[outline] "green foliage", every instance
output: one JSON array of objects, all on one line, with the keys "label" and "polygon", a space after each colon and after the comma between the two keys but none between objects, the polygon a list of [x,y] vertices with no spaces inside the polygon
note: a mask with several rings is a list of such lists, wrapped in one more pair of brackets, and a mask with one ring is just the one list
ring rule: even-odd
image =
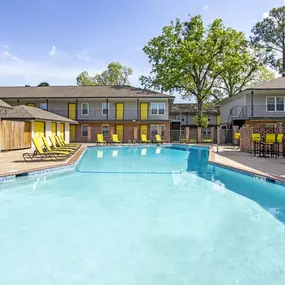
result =
[{"label": "green foliage", "polygon": [[88,86],[90,86],[95,85],[93,81],[89,75],[87,71],[84,71],[78,75],[76,79],[77,83],[77,85]]},{"label": "green foliage", "polygon": [[259,48],[263,48],[266,53],[266,58],[271,67],[279,71],[280,73],[285,74],[285,32],[284,34],[285,26],[285,6],[281,6],[283,7],[273,9],[269,12],[269,16],[256,24],[252,30],[253,35],[251,38],[253,45]]},{"label": "green foliage", "polygon": [[195,97],[197,104],[197,114],[198,118],[197,123],[199,127],[204,122],[202,114],[203,104],[213,95],[212,90],[217,79],[224,71],[226,67],[225,61],[235,55],[232,51],[238,49],[240,44],[246,45],[242,34],[230,28],[225,28],[221,19],[216,19],[207,27],[204,26],[201,16],[195,16],[188,21],[183,22],[179,19],[169,25],[164,27],[161,35],[152,39],[148,43],[143,49],[148,57],[152,67],[151,75],[147,77],[143,76],[140,78],[142,85],[148,88],[152,88],[167,92],[177,91],[181,93],[183,98]]},{"label": "green foliage", "polygon": [[107,70],[106,70],[99,74],[95,74],[95,76],[90,76],[87,71],[82,72],[77,78],[77,85],[94,85],[98,86],[103,85],[128,85],[129,83],[129,79],[128,81],[129,76],[133,74],[133,70],[130,68],[126,66],[122,66],[119,62],[113,62],[108,65]]},{"label": "green foliage", "polygon": [[197,126],[199,126],[203,128],[207,128],[208,126],[208,118],[206,114],[202,113],[202,115],[200,116],[197,114],[194,118],[194,120]]},{"label": "green foliage", "polygon": [[45,82],[41,82],[38,86],[39,87],[46,86],[50,86],[49,83]]}]

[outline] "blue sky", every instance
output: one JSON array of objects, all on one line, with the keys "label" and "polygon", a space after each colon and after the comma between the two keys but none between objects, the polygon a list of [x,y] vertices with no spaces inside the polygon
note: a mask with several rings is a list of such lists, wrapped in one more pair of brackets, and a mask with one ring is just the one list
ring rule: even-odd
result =
[{"label": "blue sky", "polygon": [[76,85],[76,77],[81,71],[86,70],[91,74],[102,71],[110,61],[118,61],[133,68],[134,74],[130,79],[132,85],[139,86],[138,76],[148,73],[150,69],[147,58],[142,51],[143,46],[154,36],[159,35],[163,26],[176,18],[186,19],[188,14],[192,15],[201,14],[207,23],[218,17],[222,18],[227,25],[249,34],[252,27],[257,20],[261,20],[271,8],[285,5],[284,0],[152,0],[99,0],[68,0],[10,0],[1,2],[0,17],[0,86],[35,84],[46,81],[53,85]]}]

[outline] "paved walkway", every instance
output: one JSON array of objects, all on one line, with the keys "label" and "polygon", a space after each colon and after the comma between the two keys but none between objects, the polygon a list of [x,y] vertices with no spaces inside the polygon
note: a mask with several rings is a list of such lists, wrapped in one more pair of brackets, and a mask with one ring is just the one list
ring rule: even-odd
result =
[{"label": "paved walkway", "polygon": [[29,162],[25,162],[21,154],[28,152],[29,153],[33,152],[30,149],[4,152],[0,152],[0,176],[7,175],[17,174],[22,172],[33,171],[38,170],[44,168],[55,167],[64,165],[69,164],[75,161],[85,147],[85,145],[83,145],[80,150],[77,151],[74,155],[69,158],[65,160],[57,161],[45,161]]},{"label": "paved walkway", "polygon": [[[285,177],[285,158],[280,157],[276,159],[274,158],[269,158],[257,157],[244,152],[240,152],[239,149],[233,149],[233,147],[219,147],[219,153],[214,153],[210,159],[214,162],[244,170],[252,172],[258,174],[267,174],[267,175],[280,177],[284,179]],[[212,149],[216,152],[216,146]]]}]

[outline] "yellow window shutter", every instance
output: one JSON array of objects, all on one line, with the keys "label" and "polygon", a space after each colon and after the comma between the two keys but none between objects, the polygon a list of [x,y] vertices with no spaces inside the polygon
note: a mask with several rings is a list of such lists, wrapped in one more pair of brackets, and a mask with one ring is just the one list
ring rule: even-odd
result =
[{"label": "yellow window shutter", "polygon": [[64,123],[60,123],[60,136],[64,138],[65,140],[65,124]]},{"label": "yellow window shutter", "polygon": [[220,115],[217,115],[217,125],[221,125],[220,124],[221,119],[220,121]]}]

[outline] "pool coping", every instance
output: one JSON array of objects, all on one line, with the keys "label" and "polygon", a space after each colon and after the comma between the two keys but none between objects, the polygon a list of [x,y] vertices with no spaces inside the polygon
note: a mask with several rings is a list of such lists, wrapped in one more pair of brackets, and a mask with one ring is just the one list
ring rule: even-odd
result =
[{"label": "pool coping", "polygon": [[[285,178],[284,178],[266,173],[260,171],[252,168],[250,170],[244,168],[237,165],[233,166],[225,163],[217,162],[215,156],[220,154],[214,151],[214,146],[211,146],[209,150],[209,156],[208,160],[210,164],[226,169],[249,176],[253,177],[257,179],[263,180],[267,182],[280,185],[285,186]],[[227,159],[230,160],[232,159]]]},{"label": "pool coping", "polygon": [[88,146],[81,146],[81,148],[71,157],[70,157],[68,161],[58,164],[49,166],[32,168],[17,171],[10,173],[12,172],[4,173],[0,174],[0,183],[3,182],[16,179],[18,177],[20,177],[32,175],[39,175],[39,174],[55,172],[65,170],[72,170],[83,155]]}]

